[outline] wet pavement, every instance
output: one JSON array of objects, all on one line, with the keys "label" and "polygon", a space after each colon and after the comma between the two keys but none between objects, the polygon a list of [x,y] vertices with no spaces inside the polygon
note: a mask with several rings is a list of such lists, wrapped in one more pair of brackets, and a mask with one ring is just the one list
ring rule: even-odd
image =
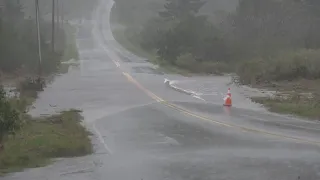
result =
[{"label": "wet pavement", "polygon": [[[85,125],[94,133],[92,140],[94,145],[95,153],[86,157],[70,159],[60,159],[51,165],[46,167],[28,170],[1,178],[5,180],[103,180],[107,179],[122,180],[126,179],[135,180],[161,180],[165,179],[184,180],[295,180],[320,180],[320,148],[317,144],[320,134],[320,124],[268,113],[263,109],[247,100],[240,90],[232,88],[235,107],[229,108],[221,107],[222,95],[227,91],[228,77],[195,77],[189,78],[176,75],[168,75],[153,69],[152,65],[124,50],[113,38],[108,21],[112,3],[108,0],[101,0],[101,4],[93,14],[93,21],[85,22],[79,27],[78,36],[78,45],[81,59],[79,67],[71,67],[69,73],[57,77],[40,95],[30,113],[35,116],[43,114],[51,114],[65,109],[74,108],[82,109],[85,120]],[[164,84],[164,78],[178,80],[179,86],[196,91],[201,92],[203,100],[173,90]],[[138,85],[122,74],[127,73],[140,84]],[[154,100],[154,95],[146,93],[146,89],[165,101]],[[183,108],[179,110],[170,104]]]}]

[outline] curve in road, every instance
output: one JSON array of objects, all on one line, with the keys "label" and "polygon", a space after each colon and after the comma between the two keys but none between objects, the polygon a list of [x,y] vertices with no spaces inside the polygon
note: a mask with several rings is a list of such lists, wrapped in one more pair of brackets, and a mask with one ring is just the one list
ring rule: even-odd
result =
[{"label": "curve in road", "polygon": [[[79,108],[83,110],[86,126],[95,132],[92,140],[94,145],[95,153],[87,157],[57,160],[54,164],[46,167],[28,170],[24,172],[13,174],[3,178],[5,180],[99,180],[110,179],[121,180],[128,179],[161,180],[165,179],[186,180],[207,180],[211,179],[222,180],[292,180],[299,179],[316,180],[320,179],[320,157],[318,123],[295,120],[239,108],[226,109],[219,104],[209,103],[172,90],[163,84],[163,78],[176,79],[185,77],[155,72],[150,64],[123,49],[113,38],[108,20],[113,1],[109,0],[100,0],[101,4],[93,14],[92,20],[79,25],[78,37],[77,41],[81,59],[80,68],[71,68],[69,73],[56,78],[39,96],[31,113],[37,115],[44,113],[50,113],[68,108]],[[297,127],[287,126],[283,123],[293,124]],[[48,104],[53,104],[54,108]]]}]

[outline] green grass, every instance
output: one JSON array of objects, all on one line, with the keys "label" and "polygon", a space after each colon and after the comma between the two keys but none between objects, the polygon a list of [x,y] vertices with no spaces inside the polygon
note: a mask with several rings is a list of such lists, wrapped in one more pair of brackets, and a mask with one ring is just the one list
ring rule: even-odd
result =
[{"label": "green grass", "polygon": [[307,118],[320,120],[320,106],[316,100],[302,101],[298,101],[290,99],[271,98],[265,97],[256,97],[252,98],[253,101],[264,105],[269,111],[284,114],[289,114]]},{"label": "green grass", "polygon": [[0,173],[4,174],[6,173],[19,171],[25,168],[32,168],[44,166],[51,162],[51,158],[74,157],[90,154],[92,151],[92,147],[88,132],[80,123],[82,118],[78,110],[69,110],[53,116],[44,118],[32,119],[34,120],[28,119],[21,130],[17,132],[15,136],[10,136],[4,143],[4,149],[0,154]]}]

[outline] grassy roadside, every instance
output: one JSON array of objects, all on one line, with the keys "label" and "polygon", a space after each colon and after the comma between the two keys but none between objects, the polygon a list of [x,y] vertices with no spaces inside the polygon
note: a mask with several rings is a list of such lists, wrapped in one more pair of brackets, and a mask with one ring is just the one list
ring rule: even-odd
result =
[{"label": "grassy roadside", "polygon": [[30,117],[24,116],[24,122],[22,129],[17,132],[15,136],[9,136],[7,140],[4,143],[4,150],[0,152],[0,175],[6,174],[6,173],[19,171],[25,168],[32,168],[44,166],[51,162],[51,158],[72,157],[87,155],[92,152],[91,142],[89,138],[89,133],[80,123],[82,118],[79,113],[79,111],[73,110],[66,111],[59,114],[44,118],[31,119]]},{"label": "grassy roadside", "polygon": [[287,100],[284,100],[280,98],[268,98],[256,97],[252,99],[254,100],[252,101],[262,104],[266,107],[267,107],[269,111],[278,113],[287,114],[291,114],[296,115],[302,117],[313,119],[320,120],[320,106],[315,103],[317,102],[306,102],[296,101],[291,99]]},{"label": "grassy roadside", "polygon": [[[90,139],[90,133],[81,124],[82,119],[81,112],[77,110],[71,110],[62,112],[58,114],[47,117],[32,118],[27,114],[29,106],[32,104],[37,97],[38,92],[34,85],[29,83],[25,78],[11,78],[11,85],[16,84],[19,94],[15,97],[11,97],[8,99],[12,107],[18,111],[22,125],[20,129],[15,132],[15,135],[10,135],[3,140],[2,144],[5,148],[0,151],[0,176],[8,173],[20,171],[26,168],[32,168],[44,166],[52,162],[52,158],[57,158],[74,157],[86,155],[92,153],[92,145]],[[66,26],[66,42],[67,44],[65,52],[61,61],[67,61],[71,59],[78,59],[78,52],[75,44],[74,29],[70,26]],[[62,64],[62,69],[64,65]]]},{"label": "grassy roadside", "polygon": [[28,108],[36,98],[37,91],[28,89],[21,93],[18,98],[14,97],[8,99],[11,106],[19,112],[21,124],[21,128],[15,132],[15,135],[10,135],[6,137],[2,143],[4,148],[0,152],[0,176],[8,173],[20,171],[26,168],[34,168],[44,166],[51,163],[52,158],[57,158],[74,157],[86,155],[92,153],[92,146],[90,138],[90,133],[81,124],[83,118],[80,111],[71,109],[52,116],[33,118],[27,114]]},{"label": "grassy roadside", "polygon": [[271,89],[269,90],[277,91],[276,95],[272,97],[253,97],[252,100],[257,103],[263,104],[269,111],[284,114],[290,114],[298,116],[315,120],[320,120],[320,80],[306,80],[300,79],[302,80],[297,80],[293,82],[284,82],[276,83],[271,86],[270,85],[263,88]]}]

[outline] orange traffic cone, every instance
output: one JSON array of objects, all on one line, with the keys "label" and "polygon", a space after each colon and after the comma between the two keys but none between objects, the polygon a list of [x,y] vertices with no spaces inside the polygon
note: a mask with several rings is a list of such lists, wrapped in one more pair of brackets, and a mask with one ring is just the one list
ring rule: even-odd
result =
[{"label": "orange traffic cone", "polygon": [[228,107],[232,106],[232,102],[230,88],[228,88],[227,96],[224,98],[224,106],[230,106]]},{"label": "orange traffic cone", "polygon": [[232,100],[230,96],[228,94],[224,99],[224,106],[232,106]]}]

